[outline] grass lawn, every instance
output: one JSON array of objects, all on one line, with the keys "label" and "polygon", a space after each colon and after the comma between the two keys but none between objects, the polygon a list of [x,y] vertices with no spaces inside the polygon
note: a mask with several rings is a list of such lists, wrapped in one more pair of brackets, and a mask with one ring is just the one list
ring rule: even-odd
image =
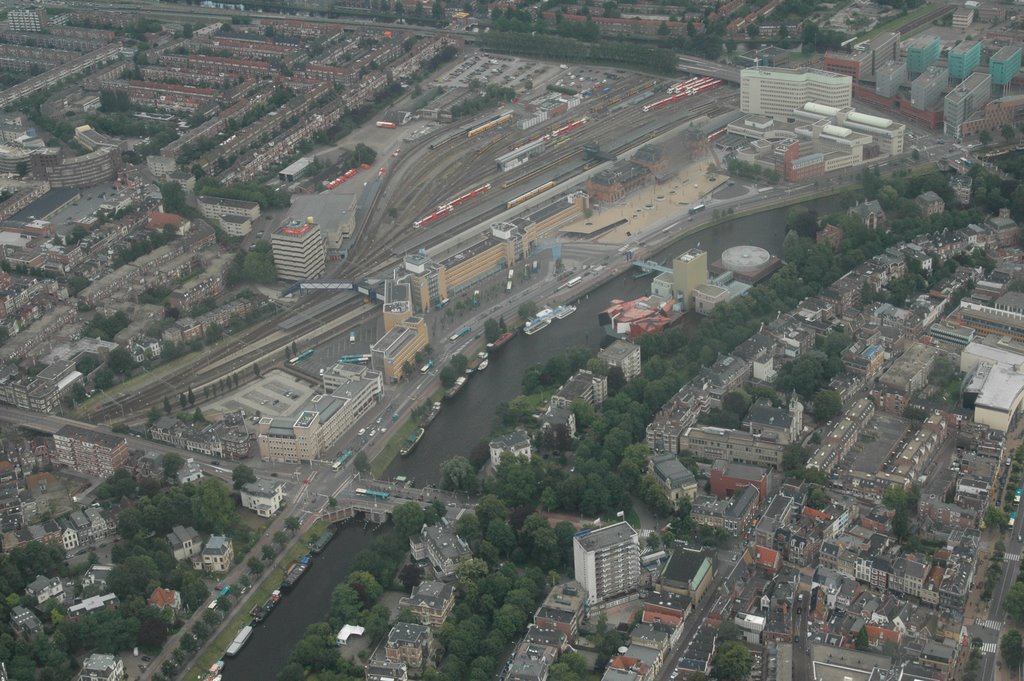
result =
[{"label": "grass lawn", "polygon": [[263,573],[257,586],[249,593],[241,606],[236,605],[227,625],[202,654],[196,659],[191,668],[182,678],[188,680],[202,678],[204,673],[216,662],[222,658],[225,651],[239,631],[251,620],[250,612],[256,605],[264,603],[279,586],[284,576],[284,568],[308,552],[306,544],[319,536],[325,528],[325,523],[318,521],[285,553],[279,557],[273,568]]}]

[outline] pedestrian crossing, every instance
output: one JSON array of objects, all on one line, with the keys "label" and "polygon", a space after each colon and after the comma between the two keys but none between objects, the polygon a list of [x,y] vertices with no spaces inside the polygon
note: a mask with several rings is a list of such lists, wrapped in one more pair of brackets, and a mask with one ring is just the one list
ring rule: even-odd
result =
[{"label": "pedestrian crossing", "polygon": [[1001,630],[1003,626],[1003,622],[1001,621],[990,619],[982,620],[978,619],[980,620],[976,620],[977,624],[983,627],[996,630]]},{"label": "pedestrian crossing", "polygon": [[1013,561],[1020,562],[1022,555],[1021,553],[1005,553],[1003,557],[1004,561]]},{"label": "pedestrian crossing", "polygon": [[981,649],[983,653],[989,653],[994,654],[998,652],[998,645],[995,643],[984,643]]}]

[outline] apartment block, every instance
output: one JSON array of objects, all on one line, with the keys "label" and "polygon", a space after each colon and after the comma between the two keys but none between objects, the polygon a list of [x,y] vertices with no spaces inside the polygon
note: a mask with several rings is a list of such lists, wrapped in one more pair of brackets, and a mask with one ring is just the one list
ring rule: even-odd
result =
[{"label": "apartment block", "polygon": [[53,459],[55,463],[62,464],[81,472],[103,478],[108,477],[127,463],[128,457],[127,440],[122,436],[110,435],[67,424],[54,434],[54,448]]},{"label": "apartment block", "polygon": [[633,591],[639,586],[640,576],[639,547],[639,535],[627,522],[620,523],[579,533],[573,538],[574,571],[576,580],[586,591],[587,604],[593,605]]},{"label": "apartment block", "polygon": [[296,281],[316,279],[323,275],[326,265],[326,248],[322,231],[316,223],[309,221],[302,223],[292,221],[273,233],[271,241],[275,267],[279,279],[286,281]]}]

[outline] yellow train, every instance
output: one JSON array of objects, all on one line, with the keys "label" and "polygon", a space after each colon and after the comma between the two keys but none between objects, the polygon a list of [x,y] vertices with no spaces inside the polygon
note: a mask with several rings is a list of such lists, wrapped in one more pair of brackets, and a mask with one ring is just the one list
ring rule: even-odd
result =
[{"label": "yellow train", "polygon": [[556,185],[556,181],[552,180],[508,201],[506,208],[509,209],[521,204],[531,199],[552,188]]}]

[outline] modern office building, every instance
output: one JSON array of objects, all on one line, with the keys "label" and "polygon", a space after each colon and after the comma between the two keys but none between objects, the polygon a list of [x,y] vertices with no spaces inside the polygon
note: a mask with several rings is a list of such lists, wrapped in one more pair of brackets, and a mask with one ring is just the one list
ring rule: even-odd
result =
[{"label": "modern office building", "polygon": [[876,70],[875,74],[876,82],[876,92],[880,95],[886,97],[895,97],[901,87],[908,82],[908,72],[906,62],[891,61]]},{"label": "modern office building", "polygon": [[574,567],[575,579],[585,588],[588,605],[594,605],[637,589],[640,580],[639,535],[627,522],[620,522],[613,525],[582,532],[576,535],[573,540]]},{"label": "modern office building", "polygon": [[287,281],[315,279],[323,275],[326,264],[326,250],[323,236],[318,224],[308,219],[305,223],[293,221],[283,226],[273,234],[271,239],[274,261],[278,278]]},{"label": "modern office building", "polygon": [[981,41],[974,40],[961,42],[949,50],[947,58],[950,77],[956,81],[960,81],[966,78],[979,66],[981,59],[982,45]]},{"label": "modern office building", "polygon": [[959,139],[962,135],[961,126],[966,121],[974,114],[980,110],[991,97],[991,86],[992,80],[990,74],[978,72],[972,74],[946,95],[944,102],[944,132]]},{"label": "modern office building", "polygon": [[364,413],[377,402],[374,386],[380,384],[371,377],[358,387],[350,387],[351,397],[339,392],[331,395],[314,395],[307,407],[294,417],[262,417],[258,423],[258,445],[261,458],[265,460],[292,463],[316,460],[326,453],[344,432],[351,428]]},{"label": "modern office building", "polygon": [[990,57],[989,64],[989,72],[991,76],[993,85],[1003,87],[1010,83],[1021,70],[1022,50],[1021,46],[1008,45],[1001,48]]},{"label": "modern office building", "polygon": [[673,291],[675,295],[682,303],[684,309],[691,310],[694,306],[694,293],[699,286],[706,284],[708,280],[707,253],[697,248],[693,248],[677,256],[673,261]]},{"label": "modern office building", "polygon": [[926,111],[934,110],[940,103],[949,83],[949,70],[939,65],[932,65],[911,82],[911,106],[916,109]]},{"label": "modern office building", "polygon": [[941,42],[939,36],[923,35],[909,40],[906,45],[906,60],[909,72],[913,75],[921,74],[932,64],[939,59],[941,52]]},{"label": "modern office building", "polygon": [[745,113],[751,113],[785,118],[796,107],[811,102],[839,108],[851,106],[853,80],[851,76],[813,69],[750,68],[741,70],[741,110]]},{"label": "modern office building", "polygon": [[879,35],[871,40],[856,45],[848,52],[830,51],[825,54],[824,67],[826,71],[850,76],[855,81],[873,78],[883,66],[897,60],[899,53],[899,33],[887,32]]},{"label": "modern office building", "polygon": [[[983,130],[995,133],[999,132],[1004,125],[1015,126],[1019,121],[1024,120],[1024,95],[1012,95],[999,98],[986,103],[982,108],[961,125],[961,134],[964,138],[978,134]],[[965,179],[970,179],[968,175]]]}]

